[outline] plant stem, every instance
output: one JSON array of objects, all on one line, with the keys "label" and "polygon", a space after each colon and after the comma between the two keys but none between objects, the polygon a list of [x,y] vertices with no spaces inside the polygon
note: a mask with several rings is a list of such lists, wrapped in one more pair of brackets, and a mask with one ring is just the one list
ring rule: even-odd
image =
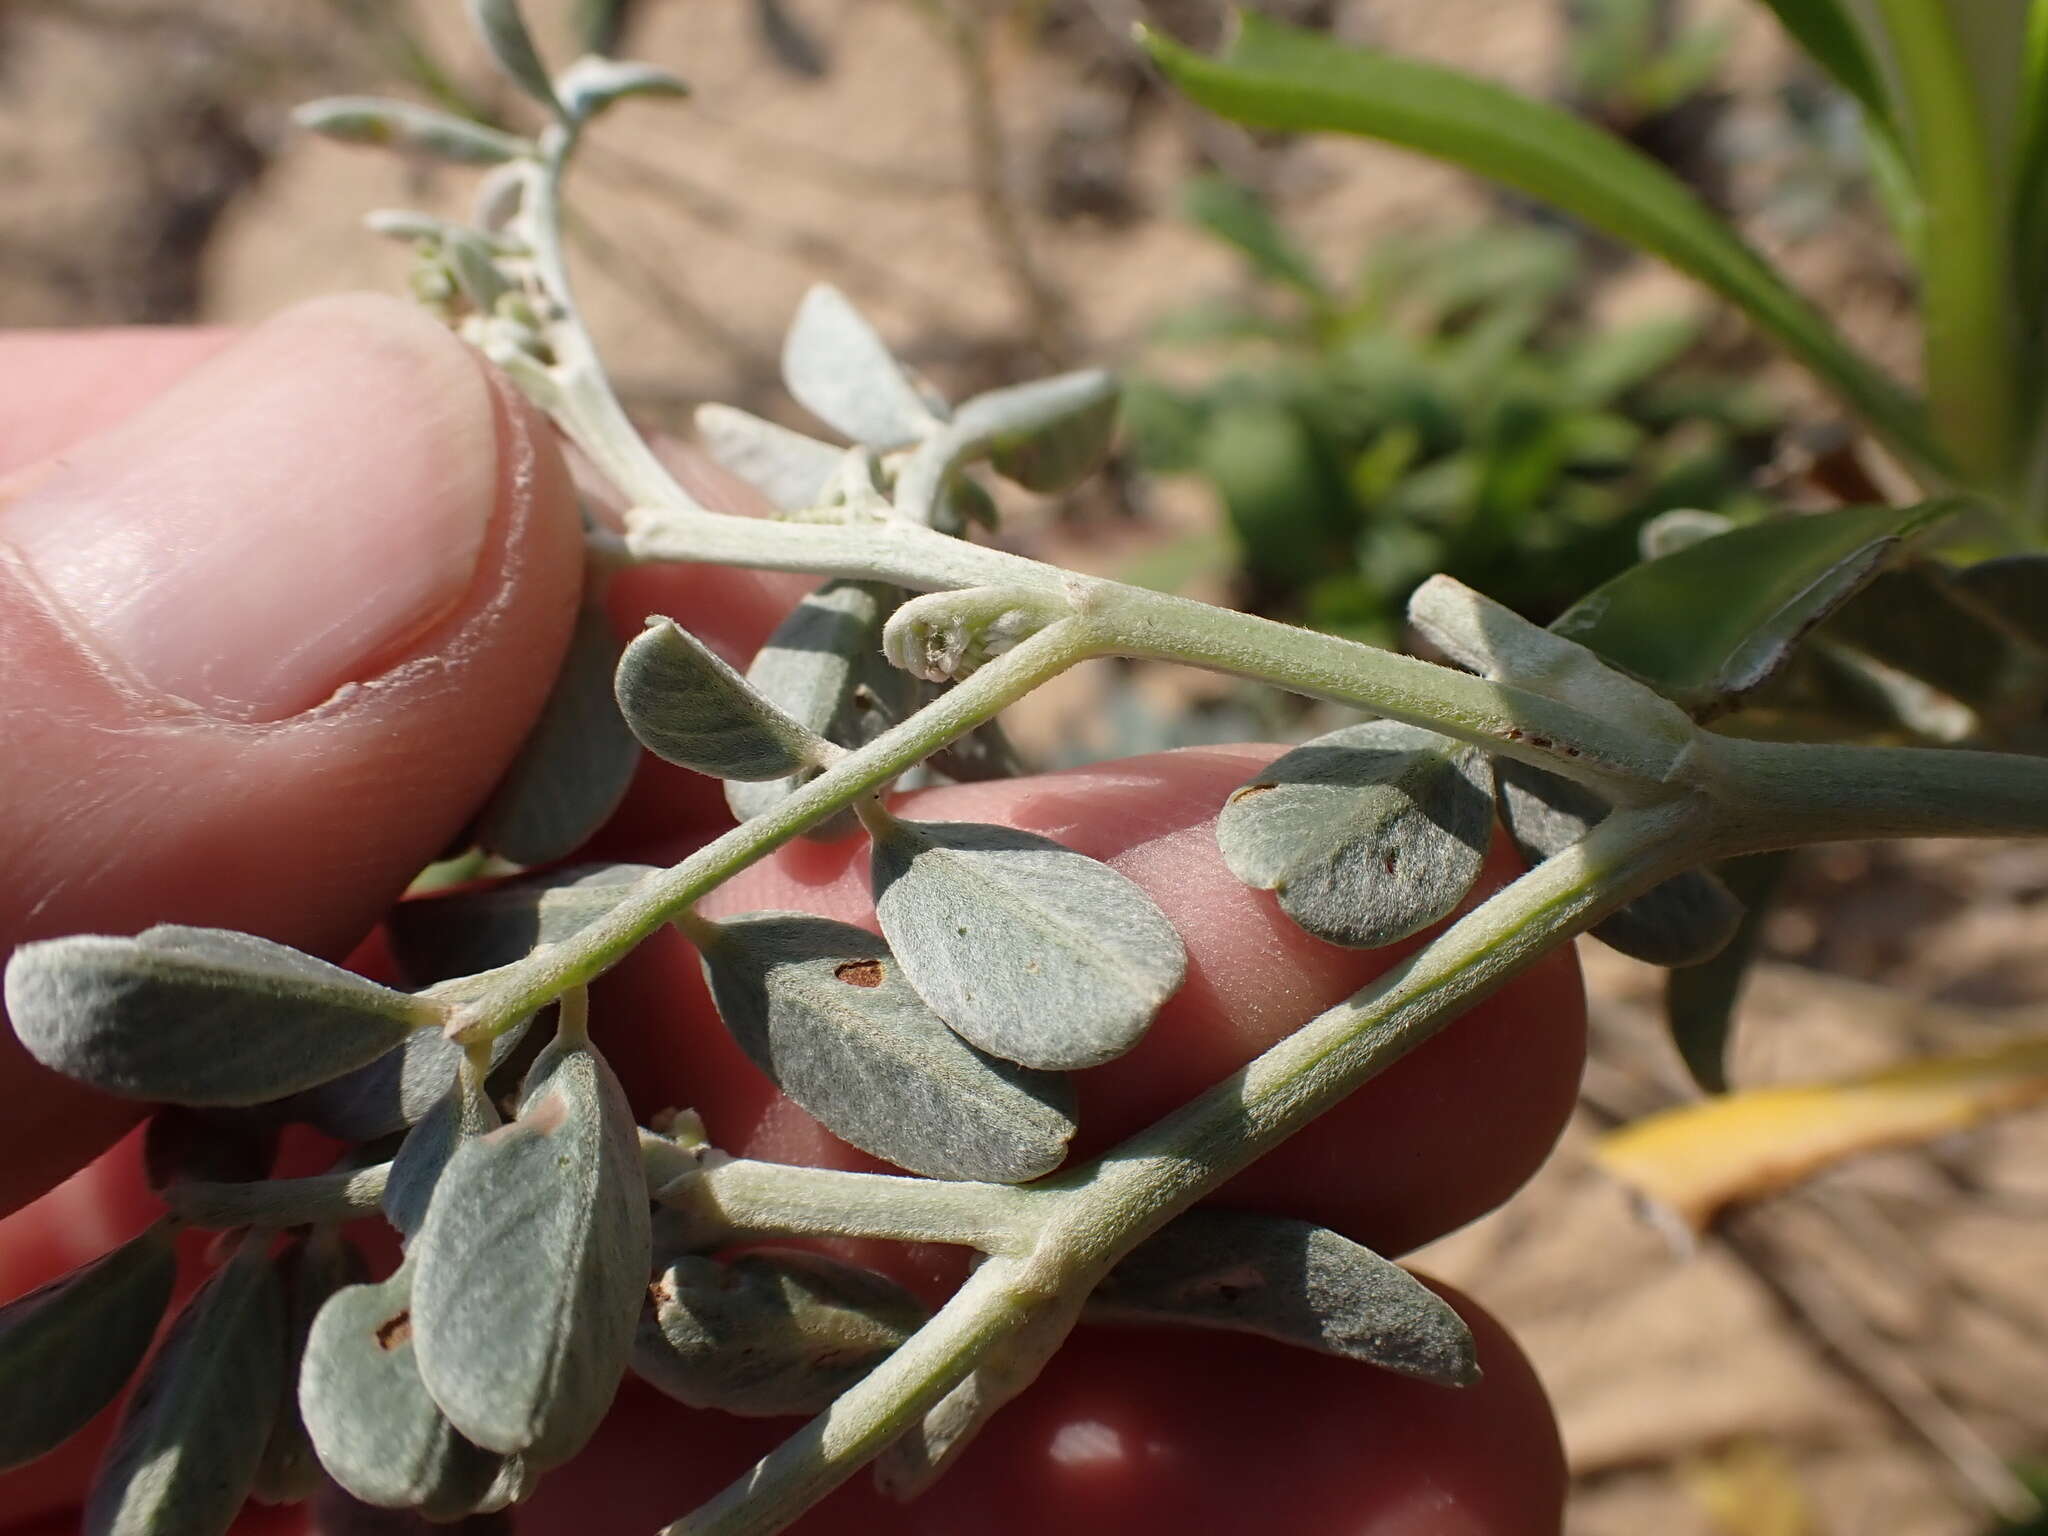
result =
[{"label": "plant stem", "polygon": [[1682,750],[1540,694],[1383,649],[1186,599],[1102,579],[1083,577],[1013,554],[966,543],[906,521],[814,523],[637,509],[628,515],[627,545],[636,559],[700,561],[880,581],[927,591],[998,586],[1059,595],[1097,632],[1099,652],[1176,661],[1247,677],[1438,730],[1592,785],[1620,799],[1640,796],[1644,786],[1661,786]]},{"label": "plant stem", "polygon": [[544,384],[513,375],[629,500],[681,507],[696,506],[631,423],[608,378],[578,310],[569,278],[563,241],[562,180],[578,139],[574,130],[557,123],[542,135],[542,159],[527,178],[521,224],[533,250],[536,270],[559,315],[546,329],[556,360],[547,370]]},{"label": "plant stem", "polygon": [[[1351,999],[1325,1012],[1191,1103],[1081,1170],[1018,1193],[1046,1205],[1029,1257],[989,1259],[912,1339],[818,1417],[700,1509],[664,1530],[663,1536],[761,1536],[780,1530],[894,1440],[1005,1338],[1093,1287],[1119,1257],[1175,1215],[1435,1034],[1482,997],[1620,904],[1696,858],[1710,822],[1704,799],[1688,799],[1607,818],[1586,840],[1524,875]],[[1049,1330],[1035,1345],[1049,1355],[1064,1330]]]},{"label": "plant stem", "polygon": [[2026,754],[1927,748],[1893,748],[1745,740],[1703,733],[1698,778],[1718,802],[1718,851],[1724,854],[1761,851],[1835,840],[1911,837],[2012,837],[2048,835],[2048,759]]},{"label": "plant stem", "polygon": [[393,1165],[388,1162],[364,1168],[290,1179],[243,1182],[188,1181],[170,1185],[163,1196],[175,1219],[190,1225],[214,1230],[246,1226],[281,1228],[321,1222],[344,1222],[377,1212]]},{"label": "plant stem", "polygon": [[730,1241],[763,1236],[876,1237],[907,1242],[937,1242],[1014,1255],[1029,1249],[1045,1199],[1027,1189],[993,1184],[837,1171],[734,1158],[710,1164],[657,1192],[659,1203],[695,1217]]},{"label": "plant stem", "polygon": [[1077,620],[1060,620],[982,668],[974,676],[828,769],[773,808],[736,827],[670,869],[643,879],[628,898],[569,942],[541,947],[523,960],[490,974],[491,984],[455,1011],[446,1028],[450,1037],[467,1042],[496,1035],[571,987],[589,983],[674,915],[775,848],[882,785],[1096,650],[1095,638]]}]

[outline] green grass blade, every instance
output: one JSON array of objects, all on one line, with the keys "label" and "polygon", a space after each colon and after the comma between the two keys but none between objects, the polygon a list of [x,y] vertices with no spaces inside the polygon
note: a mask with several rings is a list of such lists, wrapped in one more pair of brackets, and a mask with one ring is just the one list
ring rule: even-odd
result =
[{"label": "green grass blade", "polygon": [[1237,45],[1222,59],[1207,58],[1150,32],[1145,39],[1159,65],[1199,104],[1239,122],[1273,129],[1342,131],[1391,142],[1445,159],[1562,208],[1595,227],[1663,258],[1735,303],[1825,381],[1916,469],[1939,476],[1943,462],[1918,403],[1853,350],[1832,326],[1678,180],[1621,140],[1564,112],[1448,69],[1350,47],[1246,13]]},{"label": "green grass blade", "polygon": [[1793,40],[1843,89],[1858,101],[1870,128],[1888,133],[1894,132],[1892,105],[1879,67],[1849,10],[1837,0],[1763,0]]}]

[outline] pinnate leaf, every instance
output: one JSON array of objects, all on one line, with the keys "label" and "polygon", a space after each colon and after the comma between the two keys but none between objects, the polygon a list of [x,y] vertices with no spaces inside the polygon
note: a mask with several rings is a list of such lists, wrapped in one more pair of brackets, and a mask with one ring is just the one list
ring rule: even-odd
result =
[{"label": "pinnate leaf", "polygon": [[649,1266],[648,1200],[633,1119],[617,1080],[589,1042],[567,1034],[551,1043],[532,1067],[517,1117],[499,1130],[462,1141],[445,1165],[412,1250],[417,1256],[413,1317],[418,1365],[430,1391],[461,1435],[491,1450],[522,1454],[537,1471],[566,1460],[594,1433],[626,1368]]},{"label": "pinnate leaf", "polygon": [[94,1479],[81,1523],[85,1536],[218,1536],[226,1531],[250,1492],[279,1409],[287,1366],[286,1311],[282,1284],[268,1256],[266,1236],[246,1238],[231,1260],[209,1278],[182,1309],[125,1405],[119,1428]]},{"label": "pinnate leaf", "polygon": [[1109,1316],[1243,1331],[1359,1361],[1443,1385],[1469,1385],[1480,1377],[1470,1331],[1447,1302],[1399,1266],[1329,1229],[1284,1217],[1200,1209],[1176,1219],[1121,1260],[1091,1298],[1091,1308]]},{"label": "pinnate leaf", "polygon": [[667,1395],[686,1404],[744,1415],[810,1414],[821,1411],[923,1325],[927,1311],[909,1291],[880,1275],[815,1253],[754,1251],[727,1263],[696,1256],[679,1257],[652,1284],[633,1355],[635,1372]]},{"label": "pinnate leaf", "polygon": [[766,782],[793,776],[822,765],[827,750],[820,738],[765,697],[698,640],[667,618],[657,618],[625,648],[615,677],[618,702],[629,727],[644,746],[669,762],[724,779]]},{"label": "pinnate leaf", "polygon": [[283,945],[225,930],[158,926],[134,938],[80,936],[30,943],[17,949],[6,970],[6,1006],[17,1033],[32,1054],[47,1066],[115,1095],[198,1107],[260,1104],[334,1078],[396,1048],[413,1030],[441,1022],[439,1005],[391,990]]},{"label": "pinnate leaf", "polygon": [[910,985],[886,942],[861,928],[805,914],[765,912],[727,922],[701,937],[705,968],[719,1012],[743,1050],[788,1096],[844,1139],[897,1165],[932,1177],[1018,1182],[1047,1173],[1061,1161],[1074,1124],[1065,1080],[990,1058],[952,1033]]},{"label": "pinnate leaf", "polygon": [[936,428],[935,414],[870,324],[835,287],[819,284],[807,291],[787,335],[782,354],[782,376],[792,396],[817,418],[854,441],[884,452],[907,446]]},{"label": "pinnate leaf", "polygon": [[1305,930],[1330,942],[1368,949],[1406,937],[1448,915],[1476,881],[1489,842],[1493,818],[1492,770],[1483,752],[1432,732],[1392,721],[1375,721],[1326,734],[1284,755],[1231,795],[1218,819],[1216,836],[1227,865],[1246,885],[1274,891],[1284,911]]},{"label": "pinnate leaf", "polygon": [[177,1267],[170,1229],[160,1223],[88,1265],[0,1307],[0,1472],[39,1458],[76,1433],[114,1399],[142,1361],[170,1298]]},{"label": "pinnate leaf", "polygon": [[1107,866],[1034,833],[972,823],[911,823],[890,818],[875,828],[871,874],[877,918],[913,988],[959,1035],[986,1052],[1030,1066],[1059,1070],[1092,1066],[1114,1058],[1134,1045],[1185,975],[1186,954],[1176,930],[1140,888]]}]

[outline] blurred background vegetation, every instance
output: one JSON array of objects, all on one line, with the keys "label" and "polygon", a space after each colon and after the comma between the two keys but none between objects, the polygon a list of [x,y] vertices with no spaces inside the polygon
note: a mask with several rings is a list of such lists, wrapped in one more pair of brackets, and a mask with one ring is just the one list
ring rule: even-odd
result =
[{"label": "blurred background vegetation", "polygon": [[[1124,451],[1112,474],[1062,502],[1006,502],[1001,538],[1034,554],[1392,645],[1413,583],[1444,569],[1543,622],[1636,557],[1643,524],[1673,507],[1746,518],[1855,491],[1834,411],[1688,285],[1543,211],[1422,161],[1363,142],[1252,136],[1177,100],[1129,40],[1140,19],[1208,47],[1226,23],[1216,0],[532,0],[544,37],[618,46],[677,68],[698,93],[683,109],[616,113],[591,147],[572,235],[588,311],[632,405],[652,427],[681,432],[695,403],[714,398],[795,422],[774,381],[777,341],[804,285],[832,280],[952,397],[1064,365],[1111,363],[1129,380]],[[2048,1464],[2047,1135],[2031,1118],[1840,1171],[1677,1253],[1581,1155],[1592,1132],[1690,1092],[1650,1018],[1655,979],[1609,956],[1593,960],[1595,1052],[1582,1119],[1553,1168],[1504,1211],[1423,1257],[1517,1326],[1560,1404],[1576,1475],[1576,1536],[1975,1535],[2014,1506],[2012,1463]],[[293,300],[349,286],[402,291],[405,257],[358,231],[368,207],[459,207],[463,179],[294,137],[285,113],[307,96],[370,90],[419,96],[490,121],[517,115],[446,0],[13,0],[0,8],[0,324],[248,323]],[[1860,165],[1856,118],[1745,0],[1266,0],[1261,9],[1344,38],[1445,61],[1573,107],[1665,162],[1764,245],[1879,357],[1909,367],[1906,293]],[[2037,1017],[2048,992],[2039,855],[1852,849],[1805,866],[1764,936],[1757,1008],[1799,1023],[1745,1038],[1736,1061],[1746,1082],[1852,1069]],[[1050,688],[1016,733],[1047,762],[1203,740],[1299,735],[1337,722],[1222,682],[1105,663]]]}]

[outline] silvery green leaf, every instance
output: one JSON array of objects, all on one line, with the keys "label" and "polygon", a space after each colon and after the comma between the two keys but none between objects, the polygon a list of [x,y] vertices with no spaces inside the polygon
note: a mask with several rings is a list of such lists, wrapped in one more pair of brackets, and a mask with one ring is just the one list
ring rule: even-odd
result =
[{"label": "silvery green leaf", "polygon": [[1480,1374],[1469,1329],[1451,1306],[1401,1267],[1325,1227],[1277,1216],[1203,1209],[1179,1217],[1127,1255],[1098,1287],[1089,1306],[1109,1319],[1180,1323],[1247,1332],[1373,1365],[1442,1385],[1470,1385]]},{"label": "silvery green leaf", "polygon": [[871,869],[876,915],[909,982],[941,1018],[971,1044],[1004,1059],[1047,1069],[1085,1068],[1112,1059],[1133,1046],[1185,976],[1186,954],[1176,930],[1142,890],[1115,870],[1037,834],[973,823],[911,823],[891,819],[875,829]]},{"label": "silvery green leaf", "polygon": [[[464,1049],[437,1032],[421,1031],[409,1037],[400,1048],[361,1069],[292,1097],[283,1105],[292,1116],[338,1139],[363,1143],[390,1135],[417,1123],[441,1100],[454,1080],[464,1057]],[[525,1019],[492,1040],[491,1063],[494,1071],[515,1062],[532,1024]]]},{"label": "silvery green leaf", "polygon": [[339,141],[398,148],[465,165],[496,165],[536,155],[536,146],[529,141],[441,111],[398,100],[347,96],[321,99],[301,105],[293,113],[294,121],[308,130]]},{"label": "silvery green leaf", "polygon": [[802,914],[765,911],[724,923],[703,942],[705,968],[719,1012],[743,1050],[788,1096],[852,1144],[902,1167],[934,1177],[1017,1183],[1057,1167],[1074,1128],[1068,1087],[1061,1078],[1016,1067],[975,1050],[950,1031],[912,988],[884,940],[849,924]]},{"label": "silvery green leaf", "polygon": [[1392,721],[1374,721],[1326,734],[1281,757],[1230,796],[1217,822],[1216,838],[1231,872],[1251,887],[1274,891],[1284,911],[1306,931],[1334,943],[1370,949],[1406,937],[1446,916],[1468,892],[1479,873],[1492,832],[1492,769],[1484,752],[1430,731]]},{"label": "silvery green leaf", "polygon": [[554,111],[561,111],[550,77],[521,15],[517,0],[468,0],[471,20],[503,73],[537,101]]},{"label": "silvery green leaf", "polygon": [[468,1514],[484,1497],[500,1469],[501,1459],[464,1439],[453,1428],[425,1387],[418,1367],[413,1310],[416,1265],[410,1259],[381,1284],[350,1286],[335,1293],[320,1311],[310,1333],[300,1374],[298,1402],[322,1466],[341,1486],[366,1503],[385,1508],[416,1509],[442,1520]]},{"label": "silvery green leaf", "polygon": [[475,838],[482,847],[516,864],[533,865],[554,862],[574,851],[608,820],[624,795],[639,759],[639,745],[621,717],[613,696],[613,677],[621,651],[602,605],[587,600],[578,615],[567,655],[540,717],[478,819]]},{"label": "silvery green leaf", "polygon": [[403,1238],[410,1240],[422,1227],[435,1188],[448,1162],[462,1141],[497,1129],[502,1121],[489,1097],[462,1072],[431,1111],[409,1130],[393,1162],[380,1204],[387,1219]]},{"label": "silvery green leaf", "polygon": [[36,1459],[71,1437],[114,1399],[146,1354],[171,1294],[177,1268],[171,1230],[161,1222],[95,1261],[0,1307],[0,1472]]},{"label": "silvery green leaf", "polygon": [[629,96],[681,98],[689,95],[689,86],[672,72],[651,64],[613,59],[589,55],[574,61],[554,83],[566,116],[573,121],[586,120]]},{"label": "silvery green leaf", "polygon": [[574,1455],[598,1425],[626,1368],[649,1267],[649,1210],[635,1127],[618,1080],[587,1041],[558,1037],[534,1063],[517,1118],[499,1130],[463,1141],[447,1162],[412,1250],[418,1258],[414,1298],[415,1341],[421,1374],[442,1409],[465,1437],[500,1453],[521,1453],[540,1470]]},{"label": "silvery green leaf", "polygon": [[667,1396],[692,1406],[757,1417],[820,1412],[910,1336],[925,1320],[926,1310],[911,1293],[879,1274],[811,1253],[754,1251],[726,1264],[703,1257],[678,1257],[653,1282],[636,1339],[633,1370]]},{"label": "silvery green leaf", "polygon": [[655,866],[631,863],[603,863],[561,868],[547,874],[450,895],[399,902],[386,920],[393,951],[407,977],[421,984],[480,973],[520,960],[542,945],[564,942],[612,911]]},{"label": "silvery green leaf", "polygon": [[[1648,963],[1670,967],[1697,965],[1715,956],[1735,933],[1742,916],[1742,906],[1708,870],[1696,869],[1677,874],[1617,910],[1590,929],[1591,934],[1620,952]],[[1533,864],[1574,844],[1609,813],[1610,807],[1577,783],[1504,758],[1495,765],[1502,820],[1524,857]]]},{"label": "silvery green leaf", "polygon": [[619,662],[615,680],[618,703],[629,727],[644,746],[665,760],[719,778],[758,782],[785,778],[822,766],[830,752],[824,741],[748,684],[735,670],[671,620],[657,617],[627,646]]},{"label": "silvery green leaf", "polygon": [[923,440],[900,471],[892,498],[899,513],[914,521],[935,525],[950,489],[962,483],[959,467],[976,460],[991,459],[999,472],[1028,488],[1043,491],[1061,490],[1093,471],[1106,454],[1114,433],[1119,388],[1112,374],[1093,369],[990,392],[969,401],[948,422]]},{"label": "silvery green leaf", "polygon": [[781,362],[784,381],[793,397],[813,415],[852,440],[883,452],[905,447],[929,433],[937,423],[932,410],[871,325],[836,288],[820,283],[806,292],[785,340]]},{"label": "silvery green leaf", "polygon": [[1510,684],[1630,727],[1658,740],[1682,744],[1694,733],[1691,720],[1680,707],[1641,682],[1613,668],[1588,647],[1528,621],[1514,611],[1441,573],[1422,583],[1409,598],[1408,618],[1419,634],[1460,665],[1488,679]]},{"label": "silvery green leaf", "polygon": [[[884,623],[903,598],[900,589],[873,583],[831,580],[805,596],[774,631],[748,668],[747,682],[803,726],[841,747],[854,748],[866,744],[910,711],[913,680],[887,663],[881,647]],[[771,809],[804,783],[806,775],[757,784],[728,781],[725,796],[735,816],[743,821]],[[811,830],[812,837],[831,840],[852,829],[852,813],[844,813]]]},{"label": "silvery green leaf", "polygon": [[310,1230],[279,1257],[278,1264],[286,1295],[288,1330],[287,1363],[279,1412],[253,1482],[252,1497],[265,1504],[295,1504],[310,1499],[322,1480],[320,1465],[298,1405],[297,1379],[313,1324],[328,1299],[344,1286],[360,1283],[365,1275],[361,1256],[336,1228],[323,1226]]},{"label": "silvery green leaf", "polygon": [[88,1495],[81,1527],[86,1536],[219,1536],[227,1530],[250,1491],[279,1408],[286,1366],[286,1316],[282,1285],[267,1253],[267,1238],[244,1239],[232,1259],[207,1280],[180,1312],[125,1405],[120,1423]]},{"label": "silvery green leaf", "polygon": [[391,990],[283,945],[223,930],[157,926],[134,938],[78,936],[25,944],[16,950],[6,970],[6,1009],[29,1052],[47,1066],[118,1096],[200,1106],[256,1105],[332,1079],[393,1049],[415,1029],[440,1023],[440,1006]]},{"label": "silvery green leaf", "polygon": [[999,474],[1028,489],[1046,494],[1066,489],[1095,471],[1106,457],[1114,437],[1119,397],[1116,377],[1101,370],[1088,370],[992,391],[965,402],[955,413],[949,431],[973,434],[978,453],[985,453]]},{"label": "silvery green leaf", "polygon": [[800,511],[821,505],[847,451],[788,429],[737,408],[720,404],[699,405],[693,417],[704,446],[714,460],[764,495],[771,504],[781,511]]}]

